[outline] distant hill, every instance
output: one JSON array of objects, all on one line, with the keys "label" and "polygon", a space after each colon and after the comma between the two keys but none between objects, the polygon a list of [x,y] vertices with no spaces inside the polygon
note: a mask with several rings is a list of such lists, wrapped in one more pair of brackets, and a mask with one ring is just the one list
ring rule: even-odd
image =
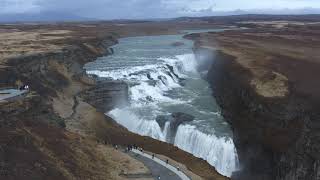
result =
[{"label": "distant hill", "polygon": [[291,15],[282,15],[260,14],[252,14],[230,15],[222,15],[195,17],[187,17],[169,18],[147,19],[137,19],[133,20],[129,19],[119,19],[109,20],[97,19],[79,16],[74,14],[61,12],[41,12],[39,13],[31,13],[9,14],[0,14],[0,23],[17,23],[40,22],[66,22],[89,21],[106,21],[116,23],[142,23],[155,21],[155,22],[159,21],[180,22],[200,21],[204,21],[212,23],[233,23],[241,21],[280,21],[282,20],[291,21],[320,22],[320,14]]},{"label": "distant hill", "polygon": [[65,13],[55,12],[41,12],[39,13],[30,13],[10,14],[1,14],[0,19],[0,23],[9,23],[28,22],[57,22],[76,21],[84,21],[97,20],[95,19],[83,17],[77,15]]},{"label": "distant hill", "polygon": [[281,20],[288,21],[296,21],[315,22],[319,22],[320,20],[320,14],[316,14],[298,15],[277,15],[257,14],[246,14],[242,15],[237,15],[221,16],[217,16],[197,17],[182,17],[173,19],[173,21],[203,21],[221,23],[232,23],[240,21],[283,21]]}]

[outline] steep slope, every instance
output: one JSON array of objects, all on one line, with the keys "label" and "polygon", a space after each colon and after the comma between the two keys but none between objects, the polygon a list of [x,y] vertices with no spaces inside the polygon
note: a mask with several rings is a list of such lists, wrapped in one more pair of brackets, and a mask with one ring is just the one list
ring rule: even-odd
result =
[{"label": "steep slope", "polygon": [[320,55],[318,51],[320,44],[319,26],[315,25],[302,26],[285,26],[281,28],[263,28],[240,31],[232,31],[221,33],[194,34],[187,37],[196,41],[196,52],[200,53],[204,49],[211,53],[212,65],[208,74],[208,80],[212,86],[214,94],[223,111],[224,116],[231,125],[234,132],[234,138],[243,170],[234,174],[233,179],[260,179],[293,180],[297,179],[316,180],[320,178],[320,158],[319,117],[320,89],[317,82],[320,66]]}]

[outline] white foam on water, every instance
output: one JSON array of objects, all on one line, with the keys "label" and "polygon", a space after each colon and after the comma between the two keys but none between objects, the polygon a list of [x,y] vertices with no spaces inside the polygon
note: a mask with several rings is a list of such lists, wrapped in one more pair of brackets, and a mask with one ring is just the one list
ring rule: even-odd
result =
[{"label": "white foam on water", "polygon": [[[187,103],[178,99],[174,99],[166,96],[166,92],[175,88],[181,88],[180,81],[175,74],[182,78],[192,78],[193,75],[198,75],[197,68],[197,63],[193,54],[186,54],[168,58],[159,58],[159,63],[148,65],[131,67],[119,68],[112,70],[103,71],[97,70],[88,71],[87,74],[93,74],[115,80],[122,80],[129,83],[130,106],[125,108],[115,108],[107,114],[129,130],[138,134],[151,137],[162,141],[166,141],[166,137],[170,130],[170,123],[166,122],[163,132],[155,120],[157,114],[153,114],[147,119],[136,112],[137,108],[143,109],[147,107],[155,109],[160,108],[160,103],[172,104]],[[175,137],[174,144],[180,148],[208,161],[212,165],[222,174],[227,176],[231,176],[232,172],[238,169],[238,158],[232,139],[219,138],[212,134],[206,134],[197,129],[195,126],[185,124],[179,126]],[[173,74],[167,64],[173,68]],[[215,115],[219,112],[211,112]]]},{"label": "white foam on water", "polygon": [[170,126],[170,122],[166,122],[163,130],[163,134],[166,139]]},{"label": "white foam on water", "polygon": [[181,55],[174,56],[176,57],[174,58],[158,58],[161,60],[167,63],[172,66],[173,66],[175,72],[181,77],[187,77],[186,74],[187,73],[191,73],[198,74],[197,70],[198,64],[197,62],[194,54],[185,54]]},{"label": "white foam on water", "polygon": [[94,74],[100,77],[110,78],[114,80],[129,79],[130,79],[130,76],[128,75],[133,74],[142,71],[150,69],[154,71],[158,70],[156,69],[161,65],[146,65],[144,66],[139,66],[124,68],[113,70],[109,70],[105,71],[101,70],[91,70],[86,72],[89,74]]},{"label": "white foam on water", "polygon": [[[110,78],[114,80],[122,80],[128,82],[135,83],[135,85],[130,88],[130,97],[133,102],[131,103],[140,104],[144,104],[148,98],[152,97],[152,102],[156,103],[163,102],[171,102],[176,101],[164,95],[165,92],[170,90],[174,88],[180,87],[179,81],[173,75],[169,76],[168,73],[170,73],[166,66],[162,65],[147,65],[145,66],[141,66],[124,69],[119,70],[119,69],[112,71],[102,71],[96,70],[86,72],[89,74],[94,74],[100,76],[98,77],[103,77]],[[148,78],[154,79],[155,83],[151,85],[149,81],[153,81]]]},{"label": "white foam on water", "polygon": [[217,171],[226,176],[230,177],[235,170],[237,170],[239,164],[236,149],[232,140],[224,137],[219,138],[211,134],[209,135],[199,131],[194,126],[190,125],[180,125],[177,132],[175,139],[174,144],[180,148],[192,154],[205,160],[215,167]]},{"label": "white foam on water", "polygon": [[183,67],[184,71],[189,72],[197,73],[197,69],[198,65],[194,54],[187,54],[183,55],[179,55],[175,57],[181,61],[179,62],[182,62]]},{"label": "white foam on water", "polygon": [[[233,141],[229,138],[221,137],[219,138],[212,134],[206,134],[198,130],[195,126],[185,124],[179,126],[174,140],[174,145],[196,156],[205,160],[217,169],[217,171],[223,175],[230,177],[234,171],[238,170],[239,164],[237,154]],[[122,109],[116,108],[108,113],[108,115],[115,119],[118,123],[122,125],[132,132],[145,136],[148,136],[162,141],[166,141],[167,134],[169,133],[170,122],[166,122],[163,131],[155,120],[146,120],[139,117],[129,109]]]},{"label": "white foam on water", "polygon": [[142,135],[147,136],[163,141],[165,141],[165,137],[162,132],[161,129],[156,121],[152,120],[145,120],[140,117],[137,116],[128,109],[121,109],[117,108],[106,114],[110,116],[120,124],[127,128],[129,131]]}]

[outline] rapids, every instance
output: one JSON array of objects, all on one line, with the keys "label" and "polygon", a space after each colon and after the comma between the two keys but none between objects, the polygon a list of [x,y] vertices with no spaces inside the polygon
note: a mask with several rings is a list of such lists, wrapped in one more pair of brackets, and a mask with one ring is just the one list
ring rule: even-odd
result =
[{"label": "rapids", "polygon": [[[176,146],[199,157],[204,159],[218,170],[222,175],[231,176],[232,172],[238,169],[238,156],[232,138],[232,133],[228,125],[224,120],[220,113],[220,109],[212,96],[212,92],[208,83],[202,77],[203,72],[199,72],[197,68],[199,65],[192,51],[193,44],[192,41],[183,39],[182,35],[164,35],[162,36],[134,37],[120,39],[119,43],[113,47],[114,51],[113,55],[100,58],[93,62],[86,65],[87,74],[94,74],[108,79],[125,81],[129,86],[129,94],[130,96],[129,105],[125,106],[120,105],[106,114],[112,117],[120,124],[124,126],[133,132],[144,135],[163,141],[168,141],[167,136],[170,130],[170,122],[166,122],[165,126],[162,130],[156,120],[157,116],[164,115],[168,115],[175,112],[180,112],[192,115],[196,118],[191,122],[184,123],[179,126],[175,135],[170,141]],[[171,46],[176,42],[183,42],[182,46]]]}]

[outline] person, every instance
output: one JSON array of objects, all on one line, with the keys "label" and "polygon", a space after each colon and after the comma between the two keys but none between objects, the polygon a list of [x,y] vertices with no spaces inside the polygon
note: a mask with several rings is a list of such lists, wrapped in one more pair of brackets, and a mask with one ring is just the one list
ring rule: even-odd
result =
[{"label": "person", "polygon": [[180,169],[178,165],[177,167],[177,171],[180,171]]},{"label": "person", "polygon": [[23,85],[18,89],[22,91],[23,90],[25,90],[25,85]]},{"label": "person", "polygon": [[168,158],[166,161],[166,164],[170,163],[169,162]]},{"label": "person", "polygon": [[152,159],[154,159],[155,155],[153,153],[152,155]]},{"label": "person", "polygon": [[19,90],[22,90],[20,91],[25,90],[29,90],[29,85],[24,85],[20,87]]}]

